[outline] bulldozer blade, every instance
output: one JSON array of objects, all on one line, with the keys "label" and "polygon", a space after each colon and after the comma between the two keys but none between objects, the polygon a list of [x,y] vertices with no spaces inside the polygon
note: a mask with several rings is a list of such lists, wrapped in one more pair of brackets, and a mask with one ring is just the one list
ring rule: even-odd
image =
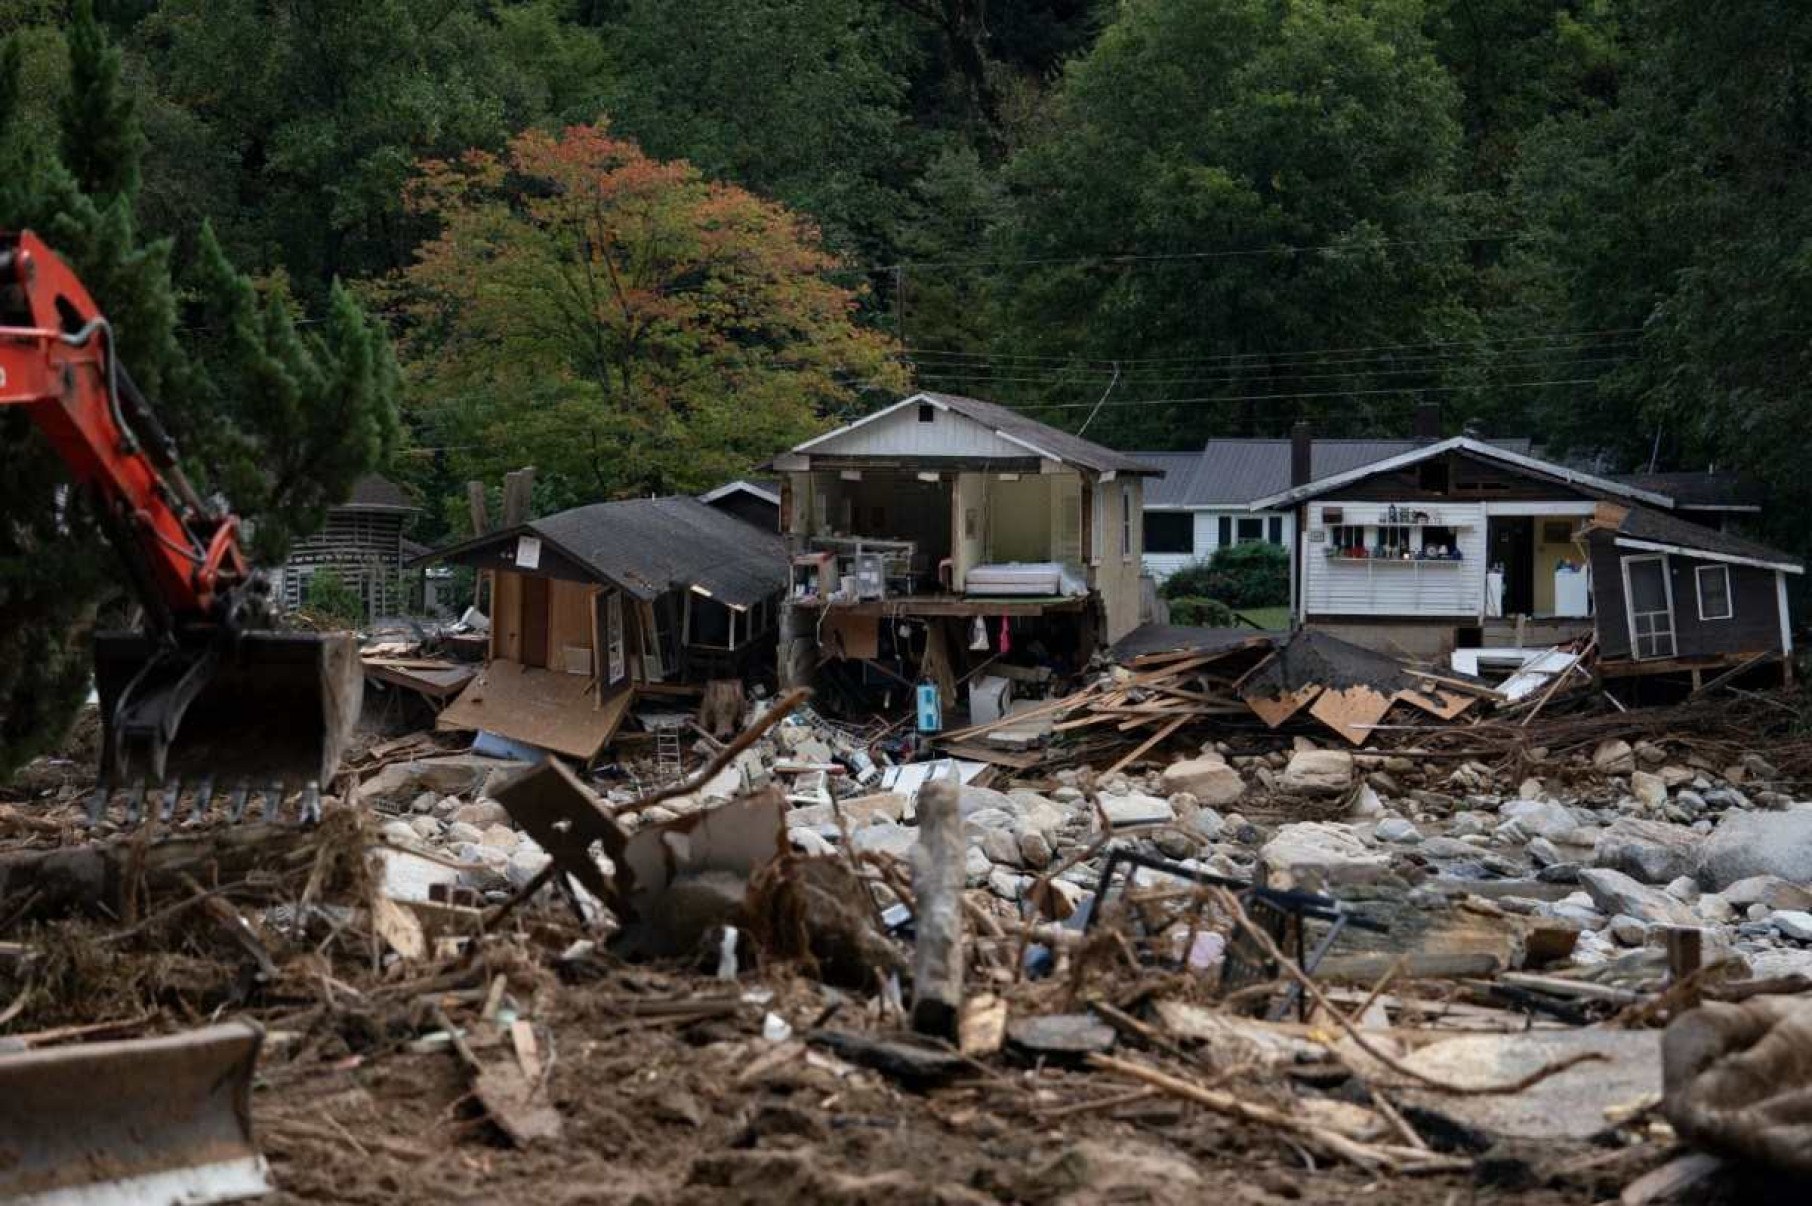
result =
[{"label": "bulldozer blade", "polygon": [[359,715],[363,678],[355,641],[351,633],[311,634],[253,630],[226,644],[216,641],[172,647],[138,633],[102,633],[95,637],[96,684],[103,728],[102,784],[110,787],[145,780],[153,784],[249,779],[256,783],[329,784]]},{"label": "bulldozer blade", "polygon": [[175,1035],[58,1047],[0,1055],[0,1200],[44,1206],[124,1206],[129,1203],[207,1203],[236,1201],[270,1192],[267,1166],[252,1140],[250,1113],[251,1081],[264,1032],[250,1022],[233,1022]]}]

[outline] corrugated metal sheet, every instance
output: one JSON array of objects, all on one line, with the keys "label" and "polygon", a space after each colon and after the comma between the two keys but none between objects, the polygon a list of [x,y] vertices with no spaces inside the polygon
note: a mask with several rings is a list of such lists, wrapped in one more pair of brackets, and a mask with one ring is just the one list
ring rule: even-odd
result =
[{"label": "corrugated metal sheet", "polygon": [[[1288,438],[1210,439],[1200,453],[1136,453],[1137,459],[1163,467],[1167,474],[1155,490],[1148,490],[1148,506],[1192,507],[1240,506],[1290,489],[1291,442]],[[1317,480],[1410,452],[1427,442],[1407,439],[1320,439],[1312,442],[1312,478]],[[1531,441],[1524,439],[1490,440],[1493,445],[1527,456]],[[1192,463],[1187,466],[1172,458],[1188,458]]]}]

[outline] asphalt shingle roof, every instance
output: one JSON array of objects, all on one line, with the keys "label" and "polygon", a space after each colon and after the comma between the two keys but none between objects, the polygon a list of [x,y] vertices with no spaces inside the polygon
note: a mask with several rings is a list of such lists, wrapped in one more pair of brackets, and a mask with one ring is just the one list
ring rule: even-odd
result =
[{"label": "asphalt shingle roof", "polygon": [[350,496],[344,506],[351,508],[358,508],[414,511],[419,509],[397,484],[377,474],[366,474],[355,481]]},{"label": "asphalt shingle roof", "polygon": [[[1166,477],[1161,482],[1146,485],[1146,507],[1242,507],[1253,501],[1283,492],[1290,488],[1291,439],[1211,439],[1199,453],[1137,453],[1138,459],[1166,468]],[[1428,442],[1410,439],[1343,439],[1323,438],[1314,440],[1311,447],[1311,480],[1318,480],[1412,451]],[[1490,440],[1492,444],[1526,456],[1531,450],[1528,439]]]},{"label": "asphalt shingle roof", "polygon": [[1733,473],[1711,471],[1610,474],[1612,480],[1674,498],[1677,505],[1690,507],[1759,506],[1763,500],[1757,485]]},{"label": "asphalt shingle roof", "polygon": [[1617,530],[1620,535],[1633,539],[1694,549],[1778,565],[1782,564],[1799,565],[1801,561],[1789,554],[1735,534],[1706,527],[1664,512],[1633,505],[1628,510]]}]

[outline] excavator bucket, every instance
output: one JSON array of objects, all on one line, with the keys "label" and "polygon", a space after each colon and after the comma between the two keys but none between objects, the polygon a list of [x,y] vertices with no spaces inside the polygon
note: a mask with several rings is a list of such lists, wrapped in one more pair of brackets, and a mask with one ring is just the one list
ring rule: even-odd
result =
[{"label": "excavator bucket", "polygon": [[177,1035],[32,1050],[0,1055],[0,1201],[48,1206],[204,1203],[236,1201],[269,1193],[268,1170],[251,1134],[250,1091],[263,1031],[249,1022],[233,1022]]},{"label": "excavator bucket", "polygon": [[250,796],[263,798],[263,810],[270,816],[288,791],[301,792],[303,820],[318,812],[319,788],[332,780],[359,714],[363,680],[355,640],[350,632],[320,634],[250,631],[224,647],[218,642],[185,647],[159,642],[139,633],[96,634],[95,644],[96,683],[104,735],[101,786],[91,810],[97,820],[114,788],[126,789],[129,822],[153,803],[142,796],[147,782],[167,821],[172,818],[180,793],[189,793],[192,813],[199,817],[216,798],[241,815]]}]

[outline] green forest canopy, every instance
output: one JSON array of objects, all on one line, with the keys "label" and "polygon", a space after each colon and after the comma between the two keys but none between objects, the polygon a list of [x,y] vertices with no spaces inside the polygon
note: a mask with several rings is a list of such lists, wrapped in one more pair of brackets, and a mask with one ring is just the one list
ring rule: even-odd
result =
[{"label": "green forest canopy", "polygon": [[[1212,435],[1280,434],[1300,418],[1331,434],[1402,433],[1416,402],[1439,401],[1449,432],[1475,424],[1603,469],[1736,467],[1767,490],[1766,536],[1805,553],[1812,478],[1801,466],[1812,416],[1801,396],[1812,325],[1811,5],[1785,0],[690,0],[21,0],[0,15],[0,226],[34,225],[72,260],[119,325],[125,358],[182,439],[192,473],[256,520],[267,558],[313,525],[360,471],[383,466],[423,497],[425,540],[458,528],[463,481],[538,462],[538,505],[709,484],[809,431],[920,386],[982,395],[1127,448],[1190,448]],[[63,533],[55,466],[13,415],[0,428],[14,472],[0,486],[0,697],[44,702],[0,716],[0,765],[39,743],[84,681],[79,631],[110,591],[109,563]],[[587,272],[621,270],[634,306],[611,312]],[[607,205],[563,213],[575,171]]]}]

